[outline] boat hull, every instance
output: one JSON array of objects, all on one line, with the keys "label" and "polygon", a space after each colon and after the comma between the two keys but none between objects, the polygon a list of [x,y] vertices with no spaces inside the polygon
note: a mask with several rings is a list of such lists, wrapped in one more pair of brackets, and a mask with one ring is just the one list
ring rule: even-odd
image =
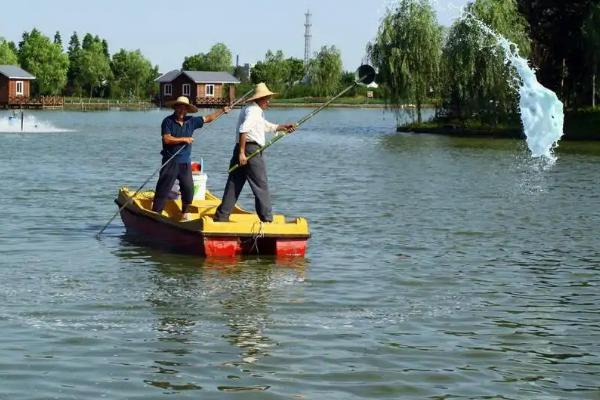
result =
[{"label": "boat hull", "polygon": [[[152,245],[164,249],[209,257],[234,257],[244,255],[271,255],[281,257],[305,257],[308,237],[297,237],[269,235],[241,235],[233,233],[227,233],[211,234],[200,231],[194,231],[182,228],[176,225],[169,224],[140,212],[132,207],[126,207],[121,210],[120,215],[128,233],[143,243]],[[117,205],[122,206],[117,200]]]}]

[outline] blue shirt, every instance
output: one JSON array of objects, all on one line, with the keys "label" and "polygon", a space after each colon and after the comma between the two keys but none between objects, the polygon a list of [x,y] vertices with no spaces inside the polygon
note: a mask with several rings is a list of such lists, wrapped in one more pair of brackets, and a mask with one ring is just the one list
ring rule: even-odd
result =
[{"label": "blue shirt", "polygon": [[[195,130],[201,128],[204,123],[203,117],[197,117],[185,116],[183,125],[177,124],[175,114],[172,114],[164,119],[161,126],[161,135],[171,134],[174,137],[192,137]],[[174,161],[177,163],[191,163],[191,151],[192,145],[181,144],[167,145],[163,142],[163,147],[161,152],[164,161],[174,155],[180,149],[184,146],[186,147],[175,157]]]}]

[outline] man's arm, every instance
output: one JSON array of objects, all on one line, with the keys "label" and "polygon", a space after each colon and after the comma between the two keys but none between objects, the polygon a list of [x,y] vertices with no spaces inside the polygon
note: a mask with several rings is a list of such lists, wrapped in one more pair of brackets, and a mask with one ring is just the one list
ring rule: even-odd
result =
[{"label": "man's arm", "polygon": [[190,144],[194,141],[192,137],[175,137],[170,134],[171,133],[166,133],[162,135],[163,142],[167,145],[186,144]]},{"label": "man's arm", "polygon": [[284,124],[276,124],[265,120],[266,124],[265,125],[265,130],[268,132],[283,132],[290,133],[294,131],[296,127],[295,124],[290,123]]},{"label": "man's arm", "polygon": [[219,110],[215,111],[215,112],[203,117],[204,123],[209,123],[213,121],[219,117],[221,115],[225,113],[227,113],[232,109],[228,106],[226,106]]},{"label": "man's arm", "polygon": [[284,131],[288,133],[295,131],[296,127],[296,125],[292,123],[292,124],[287,123],[289,124],[283,124],[277,125],[276,132],[279,132]]}]

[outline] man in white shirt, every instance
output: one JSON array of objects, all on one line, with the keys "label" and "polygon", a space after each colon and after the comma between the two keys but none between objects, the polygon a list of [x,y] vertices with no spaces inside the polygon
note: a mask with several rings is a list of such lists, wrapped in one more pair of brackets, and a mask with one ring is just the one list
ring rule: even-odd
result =
[{"label": "man in white shirt", "polygon": [[264,116],[264,112],[269,106],[271,97],[276,93],[271,92],[264,83],[258,83],[256,87],[253,96],[246,101],[250,103],[240,114],[236,133],[236,143],[230,165],[240,164],[240,168],[230,173],[225,188],[222,201],[215,214],[214,220],[220,222],[227,222],[231,213],[246,181],[248,181],[255,197],[255,207],[260,220],[264,222],[272,222],[272,215],[271,200],[268,185],[265,163],[261,153],[249,160],[246,157],[265,145],[265,132],[294,132],[295,124],[285,124],[279,125],[267,121]]}]

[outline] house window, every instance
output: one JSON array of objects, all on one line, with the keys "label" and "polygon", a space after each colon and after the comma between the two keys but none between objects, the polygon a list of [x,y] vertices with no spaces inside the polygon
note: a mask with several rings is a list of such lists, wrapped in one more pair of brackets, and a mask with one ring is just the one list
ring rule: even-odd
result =
[{"label": "house window", "polygon": [[182,94],[185,96],[190,96],[191,88],[190,84],[183,84],[182,87]]},{"label": "house window", "polygon": [[21,96],[25,95],[24,94],[24,90],[23,81],[16,81],[16,95]]},{"label": "house window", "polygon": [[172,94],[172,84],[165,84],[164,87],[164,95],[167,96],[171,96]]},{"label": "house window", "polygon": [[214,97],[214,84],[207,84],[205,87],[205,93],[206,97]]}]

